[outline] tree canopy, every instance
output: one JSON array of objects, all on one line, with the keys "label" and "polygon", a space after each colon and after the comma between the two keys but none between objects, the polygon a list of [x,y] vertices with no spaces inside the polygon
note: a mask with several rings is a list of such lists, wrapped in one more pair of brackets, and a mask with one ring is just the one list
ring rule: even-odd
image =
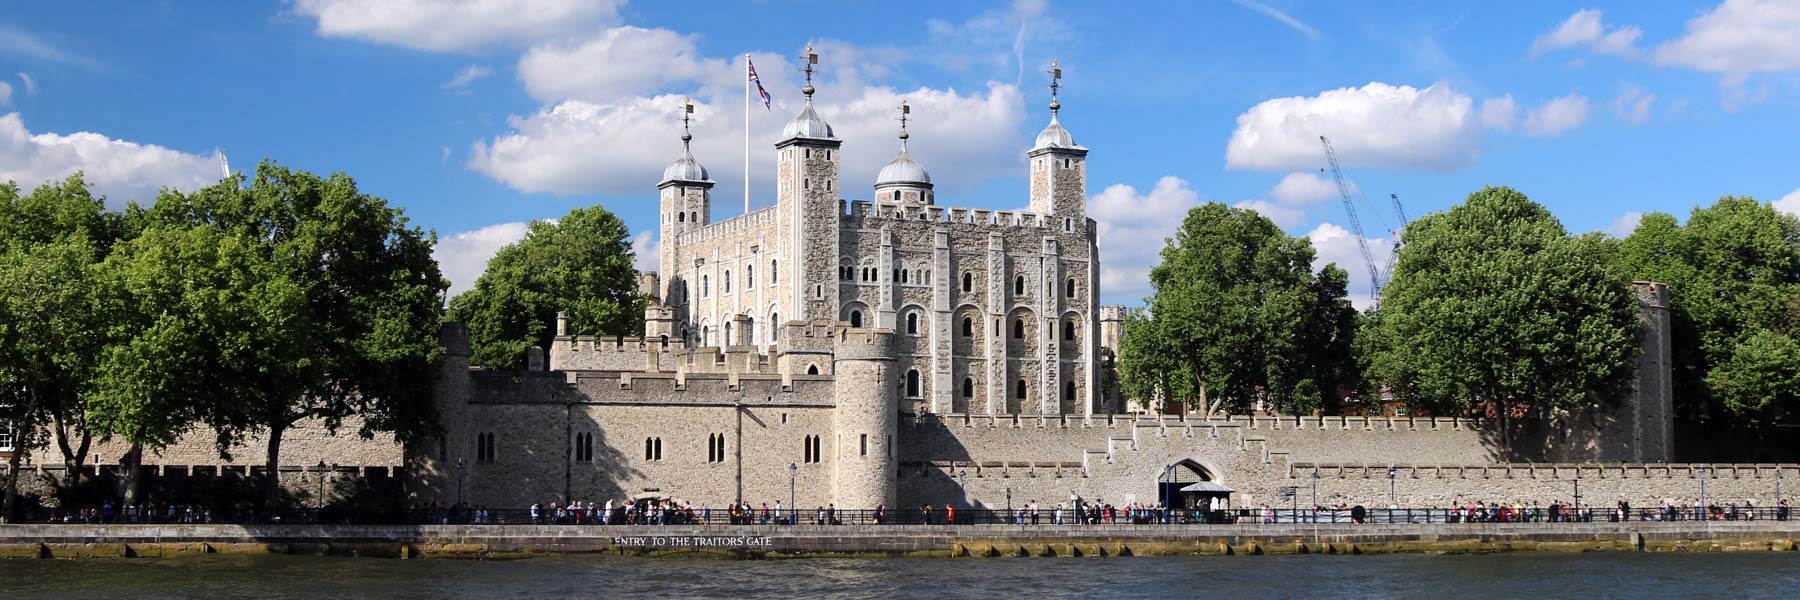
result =
[{"label": "tree canopy", "polygon": [[554,334],[553,322],[558,312],[566,312],[572,330],[586,334],[617,335],[641,333],[644,300],[639,293],[628,228],[618,217],[599,205],[575,209],[557,221],[533,221],[523,240],[503,248],[492,258],[472,289],[455,297],[450,304],[448,318],[468,324],[472,349],[471,362],[488,368],[519,370],[525,368],[527,347],[547,348]]},{"label": "tree canopy", "polygon": [[1764,424],[1800,410],[1800,362],[1781,359],[1792,355],[1795,335],[1800,332],[1800,220],[1748,197],[1724,197],[1711,206],[1694,208],[1685,226],[1664,212],[1646,215],[1636,230],[1621,243],[1620,266],[1632,277],[1669,283],[1673,331],[1674,377],[1678,412],[1690,418],[1719,414],[1741,424]]},{"label": "tree canopy", "polygon": [[1615,402],[1628,392],[1638,346],[1636,304],[1628,278],[1615,266],[1616,242],[1598,233],[1571,237],[1552,214],[1517,191],[1502,187],[1488,187],[1470,195],[1464,204],[1410,222],[1368,344],[1370,371],[1402,401],[1440,413],[1497,416],[1506,421],[1533,411],[1576,411]]},{"label": "tree canopy", "polygon": [[1357,315],[1345,299],[1346,272],[1330,264],[1317,274],[1311,269],[1315,254],[1308,239],[1289,236],[1257,212],[1210,203],[1191,210],[1161,253],[1161,262],[1149,273],[1153,290],[1144,309],[1128,315],[1118,364],[1127,394],[1144,402],[1159,394],[1175,402],[1192,402],[1204,414],[1247,409],[1260,400],[1266,407],[1290,413],[1309,412],[1338,397],[1341,387],[1354,384],[1354,370],[1345,365]]}]

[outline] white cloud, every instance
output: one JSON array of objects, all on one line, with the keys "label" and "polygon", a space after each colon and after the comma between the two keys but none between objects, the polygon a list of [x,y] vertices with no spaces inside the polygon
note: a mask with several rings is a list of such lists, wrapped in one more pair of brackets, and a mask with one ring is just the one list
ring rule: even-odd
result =
[{"label": "white cloud", "polygon": [[1245,8],[1265,15],[1288,27],[1306,35],[1310,38],[1317,39],[1321,37],[1320,32],[1311,26],[1286,13],[1255,0],[1230,0],[1235,4]]},{"label": "white cloud", "polygon": [[[1269,196],[1277,202],[1292,205],[1310,205],[1338,198],[1339,194],[1335,181],[1315,172],[1297,171],[1288,174],[1269,191]],[[1353,193],[1358,189],[1353,181],[1346,181],[1347,185]]]},{"label": "white cloud", "polygon": [[9,102],[12,93],[12,89],[10,85],[4,82],[0,82],[0,105],[4,105]]},{"label": "white cloud", "polygon": [[1642,33],[1641,29],[1635,26],[1613,27],[1610,31],[1602,21],[1602,11],[1594,9],[1587,9],[1576,12],[1553,30],[1537,38],[1532,44],[1531,55],[1535,56],[1558,49],[1576,47],[1586,47],[1595,53],[1621,55],[1630,55],[1636,52],[1635,43]]},{"label": "white cloud", "polygon": [[721,84],[742,71],[734,71],[725,60],[699,58],[694,37],[663,29],[647,29],[627,26],[610,29],[593,37],[533,47],[518,62],[518,71],[528,93],[538,99],[556,101],[569,99],[600,103],[661,91],[672,82],[707,81]]},{"label": "white cloud", "polygon": [[1313,97],[1291,97],[1266,100],[1239,116],[1226,153],[1227,167],[1263,170],[1298,170],[1316,168],[1325,163],[1319,136],[1329,136],[1341,162],[1350,167],[1452,169],[1470,166],[1481,153],[1482,135],[1472,98],[1441,82],[1424,89],[1373,82],[1362,87],[1330,90]]},{"label": "white cloud", "polygon": [[1644,214],[1640,211],[1626,211],[1605,228],[1600,231],[1617,238],[1623,238],[1628,236],[1636,230]]},{"label": "white cloud", "polygon": [[492,75],[493,71],[489,67],[478,65],[469,65],[460,70],[449,80],[440,85],[440,89],[453,90],[462,88],[479,79]]},{"label": "white cloud", "polygon": [[12,56],[29,62],[61,65],[91,70],[105,71],[112,69],[108,65],[64,49],[29,32],[0,25],[0,55]]},{"label": "white cloud", "polygon": [[1612,103],[1612,108],[1621,120],[1631,125],[1640,125],[1648,121],[1652,116],[1654,104],[1658,97],[1653,94],[1648,94],[1632,86],[1623,91]]},{"label": "white cloud", "polygon": [[1259,199],[1242,201],[1233,205],[1234,208],[1245,209],[1255,211],[1274,222],[1278,226],[1284,229],[1295,227],[1304,223],[1306,219],[1304,211],[1300,209]]},{"label": "white cloud", "polygon": [[1102,268],[1101,286],[1109,302],[1136,303],[1150,292],[1148,272],[1157,263],[1166,241],[1177,229],[1189,210],[1200,204],[1200,197],[1185,180],[1172,176],[1163,176],[1146,195],[1127,184],[1115,184],[1090,197],[1087,212],[1097,223]]},{"label": "white cloud", "polygon": [[1727,0],[1718,6],[1687,22],[1686,35],[1658,46],[1654,54],[1656,63],[1727,75],[1727,85],[1740,84],[1750,73],[1795,70],[1800,68],[1800,4],[1790,0]]},{"label": "white cloud", "polygon": [[1796,189],[1772,204],[1777,209],[1796,216],[1800,216],[1800,189]]},{"label": "white cloud", "polygon": [[19,113],[0,115],[0,181],[12,180],[28,190],[49,181],[59,180],[81,170],[96,194],[107,197],[111,206],[118,207],[130,200],[149,205],[163,186],[194,190],[216,182],[219,176],[219,164],[216,156],[189,154],[159,146],[114,139],[92,132],[34,134],[27,130]]},{"label": "white cloud", "polygon": [[[1327,263],[1334,263],[1348,273],[1348,297],[1360,310],[1372,304],[1371,293],[1372,286],[1369,276],[1369,269],[1353,234],[1343,227],[1332,223],[1321,223],[1306,234],[1317,252],[1313,264],[1315,270],[1322,269]],[[1388,238],[1367,238],[1367,245],[1384,280],[1389,276],[1385,271],[1393,252],[1393,241]]]},{"label": "white cloud", "polygon": [[[848,197],[855,197],[873,183],[876,172],[898,151],[896,107],[903,96],[912,107],[910,152],[930,170],[941,195],[955,194],[988,177],[1022,171],[1025,140],[1017,134],[1024,118],[1023,97],[1015,85],[994,83],[978,94],[925,88],[903,92],[853,81],[817,81],[816,108],[846,143],[841,178]],[[679,154],[678,96],[671,94],[653,97],[628,97],[604,104],[572,99],[508,121],[513,131],[472,144],[469,166],[520,191],[574,194],[642,195],[653,189],[664,167]],[[743,119],[740,89],[700,89],[693,127],[695,155],[716,182],[715,198],[725,200],[740,197],[743,172]],[[758,207],[771,203],[776,153],[771,149],[785,123],[800,110],[800,97],[782,96],[770,111],[758,110],[752,114],[752,185]]]},{"label": "white cloud", "polygon": [[655,271],[659,269],[660,253],[660,241],[653,230],[646,230],[634,236],[631,242],[631,247],[634,254],[634,268],[640,271]]},{"label": "white cloud", "polygon": [[1555,137],[1584,123],[1589,115],[1588,99],[1575,92],[1568,95],[1550,100],[1528,112],[1522,122],[1523,128],[1528,134],[1541,137]]},{"label": "white cloud", "polygon": [[35,95],[37,88],[35,80],[29,73],[22,71],[15,73],[21,81],[27,95]]},{"label": "white cloud", "polygon": [[1489,129],[1509,132],[1516,126],[1518,107],[1511,94],[1498,98],[1491,98],[1483,101],[1481,108],[1481,118],[1482,126]]},{"label": "white cloud", "polygon": [[489,260],[502,248],[523,239],[530,226],[525,222],[509,222],[492,225],[469,231],[459,232],[439,239],[432,256],[439,264],[441,272],[451,283],[448,294],[450,298],[470,289],[484,271]]},{"label": "white cloud", "polygon": [[624,0],[384,0],[377,2],[361,0],[295,0],[295,12],[317,20],[317,35],[332,37],[344,37],[429,51],[472,51],[499,45],[524,45],[588,31],[619,22],[618,9]]}]

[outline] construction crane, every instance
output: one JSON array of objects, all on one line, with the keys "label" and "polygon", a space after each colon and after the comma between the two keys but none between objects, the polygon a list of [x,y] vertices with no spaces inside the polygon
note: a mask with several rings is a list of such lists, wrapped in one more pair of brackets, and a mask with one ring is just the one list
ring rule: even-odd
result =
[{"label": "construction crane", "polygon": [[1369,273],[1371,284],[1371,299],[1379,303],[1381,283],[1378,268],[1369,249],[1349,188],[1334,150],[1330,142],[1325,136],[1321,135],[1320,139],[1323,146],[1330,169],[1346,211],[1351,228]]},{"label": "construction crane", "polygon": [[1393,240],[1392,255],[1391,253],[1385,268],[1382,272],[1391,282],[1397,260],[1398,253],[1402,245],[1401,234],[1409,222],[1398,194],[1390,193],[1395,213],[1399,221],[1399,227],[1392,232]]}]

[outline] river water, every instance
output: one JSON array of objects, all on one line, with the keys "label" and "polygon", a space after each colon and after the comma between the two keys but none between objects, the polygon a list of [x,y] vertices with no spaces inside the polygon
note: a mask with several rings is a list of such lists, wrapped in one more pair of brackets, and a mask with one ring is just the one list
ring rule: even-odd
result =
[{"label": "river water", "polygon": [[284,556],[212,556],[170,559],[0,560],[0,598],[378,598],[382,599],[621,598],[1027,598],[1273,597],[1284,598],[1790,598],[1800,596],[1800,553],[1603,553],[1581,554],[1505,553],[1485,555],[1439,556],[1422,555],[948,559],[812,559],[745,561],[594,556],[563,556],[510,561],[419,560]]}]

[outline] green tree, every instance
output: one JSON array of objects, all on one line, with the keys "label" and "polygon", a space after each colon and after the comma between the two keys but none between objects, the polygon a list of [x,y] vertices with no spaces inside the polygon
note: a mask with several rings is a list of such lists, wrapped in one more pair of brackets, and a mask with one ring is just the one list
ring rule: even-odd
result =
[{"label": "green tree", "polygon": [[503,248],[492,258],[472,289],[455,297],[450,303],[449,318],[469,325],[473,363],[496,369],[523,370],[528,347],[547,348],[554,334],[553,323],[557,313],[565,310],[573,331],[604,335],[641,334],[644,300],[639,293],[627,225],[602,206],[575,209],[557,221],[532,221],[523,240]]},{"label": "green tree", "polygon": [[[61,493],[70,494],[78,487],[92,441],[88,425],[87,395],[95,367],[94,348],[103,345],[104,317],[96,303],[95,267],[123,231],[121,215],[104,210],[104,200],[91,196],[80,173],[59,182],[48,183],[23,196],[14,183],[0,184],[0,385],[9,390],[0,416],[16,423],[21,449],[12,460],[41,443],[54,442],[66,465]],[[16,495],[16,478],[8,478],[6,495],[9,507]],[[49,436],[40,436],[40,428],[47,428]]]},{"label": "green tree", "polygon": [[[1800,409],[1800,396],[1774,397],[1753,390],[1752,381],[1773,382],[1781,379],[1768,373],[1752,378],[1749,371],[1776,367],[1766,359],[1778,355],[1776,338],[1800,335],[1800,252],[1800,221],[1752,198],[1727,196],[1708,207],[1695,207],[1684,227],[1668,214],[1647,214],[1636,230],[1621,243],[1620,266],[1633,278],[1660,281],[1670,285],[1674,387],[1678,412],[1691,418],[1719,412],[1741,424],[1767,423]],[[1800,364],[1790,364],[1789,370],[1800,371]],[[1737,352],[1755,353],[1740,359]]]},{"label": "green tree", "polygon": [[[176,229],[208,227],[242,245],[249,256],[228,264],[230,273],[252,273],[258,281],[223,281],[220,304],[246,303],[260,313],[229,343],[217,349],[220,370],[242,377],[231,399],[205,407],[205,421],[217,428],[222,453],[252,432],[267,432],[265,489],[271,501],[277,496],[282,435],[301,420],[316,419],[335,431],[352,414],[365,420],[358,434],[390,433],[403,443],[437,431],[431,401],[436,361],[441,353],[436,334],[445,283],[430,253],[436,236],[409,225],[401,210],[359,190],[352,179],[340,173],[324,178],[264,161],[247,185],[238,177],[190,194],[166,190],[144,218],[145,227]],[[221,254],[238,251],[221,243]]]},{"label": "green tree", "polygon": [[1588,409],[1616,401],[1628,391],[1637,349],[1636,304],[1628,281],[1615,266],[1615,242],[1598,234],[1570,237],[1547,210],[1510,188],[1488,187],[1470,195],[1465,203],[1409,223],[1391,282],[1387,285],[1369,346],[1371,373],[1405,402],[1439,413],[1499,416],[1505,441],[1510,445],[1512,419],[1537,409],[1547,414]]},{"label": "green tree", "polygon": [[1192,402],[1204,415],[1249,408],[1256,401],[1281,412],[1297,413],[1316,410],[1343,385],[1341,366],[1320,363],[1339,355],[1332,345],[1341,343],[1356,315],[1344,305],[1345,273],[1331,265],[1318,275],[1311,270],[1314,253],[1309,240],[1286,235],[1273,222],[1255,212],[1212,203],[1192,209],[1161,253],[1161,262],[1149,273],[1153,290],[1145,309],[1128,316],[1118,365],[1126,392],[1144,402],[1157,393],[1174,402]]}]

